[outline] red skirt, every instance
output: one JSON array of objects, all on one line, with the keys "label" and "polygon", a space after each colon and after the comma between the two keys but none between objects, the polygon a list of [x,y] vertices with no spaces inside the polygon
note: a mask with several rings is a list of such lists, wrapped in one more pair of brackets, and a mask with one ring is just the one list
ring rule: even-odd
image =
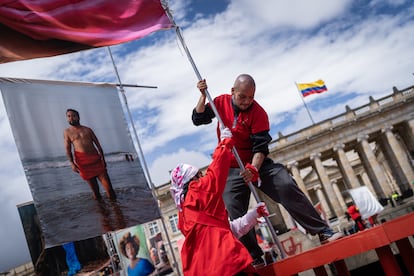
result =
[{"label": "red skirt", "polygon": [[80,176],[85,180],[88,180],[101,174],[105,172],[106,169],[100,155],[96,153],[94,154],[90,154],[82,152],[75,151],[74,153],[76,164],[80,172]]}]

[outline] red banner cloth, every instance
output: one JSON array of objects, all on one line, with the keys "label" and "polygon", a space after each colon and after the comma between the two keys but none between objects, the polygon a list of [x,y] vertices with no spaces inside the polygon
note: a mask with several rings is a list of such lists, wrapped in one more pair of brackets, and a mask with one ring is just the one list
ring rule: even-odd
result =
[{"label": "red banner cloth", "polygon": [[122,0],[118,1],[106,0],[39,0],[35,1],[29,0],[17,0],[7,2],[0,5],[0,29],[1,33],[0,40],[0,63],[37,57],[50,56],[96,47],[113,45],[141,38],[157,30],[171,28],[172,24],[159,0]]}]

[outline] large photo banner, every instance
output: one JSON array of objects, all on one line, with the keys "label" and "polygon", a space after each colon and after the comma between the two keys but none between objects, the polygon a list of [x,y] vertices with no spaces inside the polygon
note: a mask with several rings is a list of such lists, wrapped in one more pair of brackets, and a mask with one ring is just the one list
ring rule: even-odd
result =
[{"label": "large photo banner", "polygon": [[138,158],[130,135],[116,87],[109,84],[99,84],[0,78],[0,89],[18,150],[37,212],[46,248],[74,241],[83,240],[150,221],[160,217],[156,201],[153,197]]}]

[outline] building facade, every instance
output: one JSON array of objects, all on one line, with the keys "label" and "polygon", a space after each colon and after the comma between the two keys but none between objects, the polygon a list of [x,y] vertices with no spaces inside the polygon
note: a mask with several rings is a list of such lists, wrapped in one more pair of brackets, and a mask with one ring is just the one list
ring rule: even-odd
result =
[{"label": "building facade", "polygon": [[[385,204],[393,192],[397,192],[401,195],[409,197],[412,193],[414,177],[414,86],[401,90],[393,87],[393,93],[375,101],[371,96],[368,103],[353,110],[346,105],[344,113],[287,135],[279,133],[279,137],[270,143],[270,157],[276,162],[286,165],[301,189],[315,205],[320,204],[328,220],[336,220],[339,224],[346,221],[344,216],[350,196],[346,190],[363,186],[367,187],[375,197]],[[155,191],[159,204],[163,219],[147,224],[147,228],[154,228],[154,222],[162,233],[169,259],[181,269],[181,263],[178,245],[183,238],[177,227],[178,219],[177,210],[169,192],[169,183],[158,187]],[[289,215],[283,207],[269,199],[259,191],[259,194],[266,203],[271,213],[276,214],[270,218],[272,223],[280,234],[295,226]],[[157,234],[152,231],[150,235]],[[172,248],[174,256],[170,253]]]}]

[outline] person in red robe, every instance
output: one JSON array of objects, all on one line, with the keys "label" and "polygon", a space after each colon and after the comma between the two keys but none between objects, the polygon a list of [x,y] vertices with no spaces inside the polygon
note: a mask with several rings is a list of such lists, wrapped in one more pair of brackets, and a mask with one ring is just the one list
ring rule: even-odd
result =
[{"label": "person in red robe", "polygon": [[358,208],[353,204],[352,204],[348,207],[347,211],[349,215],[354,221],[357,226],[358,230],[361,231],[365,229],[366,227]]},{"label": "person in red robe", "polygon": [[[171,173],[171,193],[179,212],[178,227],[185,237],[181,252],[181,256],[184,275],[257,275],[255,269],[252,265],[252,259],[249,253],[242,243],[235,236],[232,231],[222,196],[225,186],[232,155],[231,151],[234,144],[230,130],[226,128],[221,133],[221,140],[214,152],[213,159],[204,176],[196,167],[186,164],[179,164]],[[257,214],[264,210],[263,215],[267,214],[264,203],[259,203],[256,209],[249,212],[238,221],[239,225],[232,225],[236,234],[246,234],[256,222],[252,222],[263,214]]]}]

